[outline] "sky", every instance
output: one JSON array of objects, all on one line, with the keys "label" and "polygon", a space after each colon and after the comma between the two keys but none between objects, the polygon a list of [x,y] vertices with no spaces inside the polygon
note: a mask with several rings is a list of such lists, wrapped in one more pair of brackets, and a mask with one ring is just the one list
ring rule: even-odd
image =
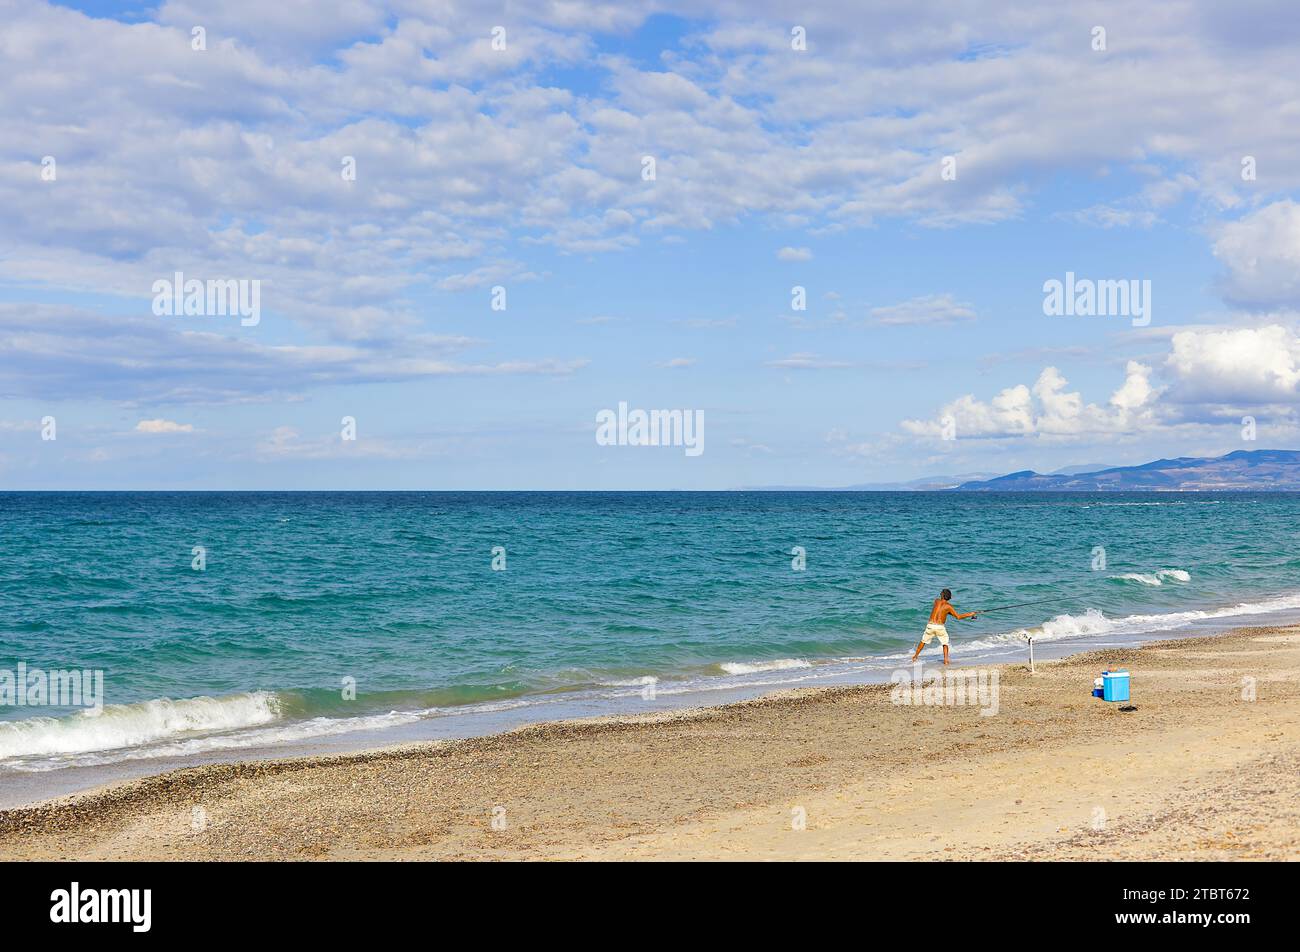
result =
[{"label": "sky", "polygon": [[[713,489],[781,485],[834,487],[922,478],[1300,447],[1300,339],[1300,14],[1286,2],[1038,3],[817,2],[797,9],[776,2],[517,0],[507,3],[67,2],[0,2],[0,489]],[[596,420],[618,408],[683,411],[702,421],[703,449],[602,443]],[[237,282],[251,308],[223,315],[201,295],[193,314],[160,305],[177,273],[187,282]],[[1123,282],[1129,305],[1049,311],[1049,287],[1077,282]]]}]

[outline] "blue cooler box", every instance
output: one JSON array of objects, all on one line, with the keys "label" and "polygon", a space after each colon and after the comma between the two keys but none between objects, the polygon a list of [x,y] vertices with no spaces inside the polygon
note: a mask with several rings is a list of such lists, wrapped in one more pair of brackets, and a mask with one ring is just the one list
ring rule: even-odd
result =
[{"label": "blue cooler box", "polygon": [[1103,683],[1102,696],[1105,701],[1121,702],[1130,700],[1130,675],[1127,670],[1107,672],[1102,675]]}]

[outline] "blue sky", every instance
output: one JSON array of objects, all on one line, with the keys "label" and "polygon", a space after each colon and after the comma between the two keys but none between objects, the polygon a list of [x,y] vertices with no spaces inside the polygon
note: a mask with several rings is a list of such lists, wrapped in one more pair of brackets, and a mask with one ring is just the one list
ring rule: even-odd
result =
[{"label": "blue sky", "polygon": [[[1178,2],[1143,11],[1108,2],[1049,12],[1032,3],[970,3],[928,12],[906,4],[815,3],[793,18],[777,3],[597,3],[439,4],[358,2],[341,11],[305,3],[0,3],[0,129],[0,488],[708,489],[755,485],[843,485],[962,474],[1298,445],[1300,186],[1298,19],[1284,3],[1251,2],[1230,18],[1210,3]],[[706,449],[597,445],[595,414],[618,405],[703,411]],[[154,314],[152,284],[173,274],[261,283],[261,320]],[[1151,283],[1151,318],[1044,315],[1044,281],[1078,277]],[[806,288],[807,310],[790,309],[792,287]],[[342,417],[356,418],[357,440],[341,439]],[[1243,441],[1242,417],[1256,418],[1256,443]],[[490,308],[493,287],[506,288],[506,310]],[[807,49],[791,49],[792,28],[806,31]],[[654,181],[641,178],[645,155],[656,159]],[[57,439],[42,439],[44,418],[55,418]]]}]

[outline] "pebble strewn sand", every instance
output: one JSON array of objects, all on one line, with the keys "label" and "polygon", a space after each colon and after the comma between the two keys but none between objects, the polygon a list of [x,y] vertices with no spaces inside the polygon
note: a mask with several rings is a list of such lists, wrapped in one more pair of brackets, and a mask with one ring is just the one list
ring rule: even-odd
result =
[{"label": "pebble strewn sand", "polygon": [[[1022,664],[1001,666],[998,715],[983,718],[976,707],[910,707],[891,704],[889,686],[812,689],[714,708],[619,720],[550,723],[490,737],[331,758],[210,766],[177,771],[41,806],[0,812],[0,859],[460,859],[625,858],[884,859],[1300,859],[1300,627],[1240,629],[1218,637],[1170,641],[1040,663],[1033,677]],[[1106,664],[1132,668],[1136,710],[1127,713],[1088,696],[1093,676]],[[1255,678],[1257,700],[1242,700],[1242,677]],[[194,807],[201,807],[207,826],[194,829]],[[792,829],[797,815],[806,816],[806,829]]]}]

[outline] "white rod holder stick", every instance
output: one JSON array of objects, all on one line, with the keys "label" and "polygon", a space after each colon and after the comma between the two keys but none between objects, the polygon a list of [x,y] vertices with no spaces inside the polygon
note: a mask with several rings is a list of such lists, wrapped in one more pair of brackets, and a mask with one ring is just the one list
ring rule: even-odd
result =
[{"label": "white rod holder stick", "polygon": [[1027,639],[1029,646],[1029,651],[1030,669],[1031,675],[1035,673],[1034,665],[1033,642],[1033,637]]}]

